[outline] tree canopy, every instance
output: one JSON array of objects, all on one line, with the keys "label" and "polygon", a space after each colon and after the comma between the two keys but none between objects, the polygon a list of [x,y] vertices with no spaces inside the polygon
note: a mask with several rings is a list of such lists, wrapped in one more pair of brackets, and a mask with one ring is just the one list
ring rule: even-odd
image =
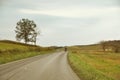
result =
[{"label": "tree canopy", "polygon": [[36,28],[37,28],[37,26],[33,20],[25,19],[21,19],[21,20],[17,22],[16,27],[16,31],[15,29],[16,35],[16,40],[19,41],[23,40],[25,43],[32,42],[35,44],[36,44],[36,38],[39,33]]},{"label": "tree canopy", "polygon": [[115,40],[109,41],[111,40],[107,41],[101,41],[100,43],[102,47],[103,51],[114,51],[116,53],[120,52],[120,40]]}]

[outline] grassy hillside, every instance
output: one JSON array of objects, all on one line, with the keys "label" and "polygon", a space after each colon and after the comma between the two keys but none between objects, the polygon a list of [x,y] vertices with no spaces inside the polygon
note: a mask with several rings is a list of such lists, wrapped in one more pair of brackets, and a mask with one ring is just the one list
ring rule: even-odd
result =
[{"label": "grassy hillside", "polygon": [[7,63],[8,62],[17,60],[25,58],[30,57],[41,54],[42,54],[51,52],[55,49],[47,47],[45,48],[38,46],[31,45],[27,44],[21,43],[16,42],[7,40],[1,40],[0,43],[0,64]]},{"label": "grassy hillside", "polygon": [[78,46],[70,47],[69,50],[69,61],[71,65],[71,66],[73,69],[82,80],[120,80],[120,54],[118,53],[102,52],[101,50],[101,46],[99,45],[91,45],[87,46]]}]

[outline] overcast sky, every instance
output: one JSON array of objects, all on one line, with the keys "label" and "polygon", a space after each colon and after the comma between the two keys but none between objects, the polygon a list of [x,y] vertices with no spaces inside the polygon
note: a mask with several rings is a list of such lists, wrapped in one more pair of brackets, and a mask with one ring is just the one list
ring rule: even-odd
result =
[{"label": "overcast sky", "polygon": [[37,26],[41,32],[41,36],[40,34],[37,39],[37,44],[41,45],[42,46],[59,46],[78,45],[83,45],[96,43],[102,40],[107,40],[120,39],[120,4],[119,0],[0,0],[0,39],[5,39],[16,40],[15,38],[15,34],[14,29],[15,31],[16,24],[19,20],[23,18],[27,18],[31,20],[34,20],[37,25]]}]

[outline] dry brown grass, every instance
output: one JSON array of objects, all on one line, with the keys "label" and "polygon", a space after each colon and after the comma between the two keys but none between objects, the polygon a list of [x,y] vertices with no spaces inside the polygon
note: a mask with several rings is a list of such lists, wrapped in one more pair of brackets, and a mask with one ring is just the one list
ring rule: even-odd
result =
[{"label": "dry brown grass", "polygon": [[[79,56],[75,58],[80,58],[77,60],[81,60],[82,61],[78,61],[79,62],[87,63],[85,64],[88,65],[94,69],[108,77],[111,77],[116,80],[120,80],[120,53],[118,53],[104,52],[100,51],[100,46],[96,46],[97,45],[93,46],[88,46],[84,47],[86,46],[82,47],[83,46],[79,47],[71,47],[69,48],[71,55],[74,54],[73,56]],[[106,80],[110,80],[108,79],[103,79]],[[92,80],[96,80],[98,79],[94,79]],[[74,63],[73,61],[72,63]],[[80,68],[79,66],[78,68]],[[75,62],[76,63],[77,61]],[[86,70],[87,72],[87,69]]]}]

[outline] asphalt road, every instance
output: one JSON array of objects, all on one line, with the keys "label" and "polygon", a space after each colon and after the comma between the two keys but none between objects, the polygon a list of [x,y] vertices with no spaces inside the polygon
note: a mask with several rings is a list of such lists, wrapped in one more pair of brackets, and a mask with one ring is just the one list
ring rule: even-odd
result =
[{"label": "asphalt road", "polygon": [[35,57],[25,59],[17,61],[16,61],[9,63],[1,65],[0,66],[0,80],[80,80],[77,76],[72,70],[69,65],[67,59],[67,53],[63,52],[59,52],[51,54],[37,56]]}]

